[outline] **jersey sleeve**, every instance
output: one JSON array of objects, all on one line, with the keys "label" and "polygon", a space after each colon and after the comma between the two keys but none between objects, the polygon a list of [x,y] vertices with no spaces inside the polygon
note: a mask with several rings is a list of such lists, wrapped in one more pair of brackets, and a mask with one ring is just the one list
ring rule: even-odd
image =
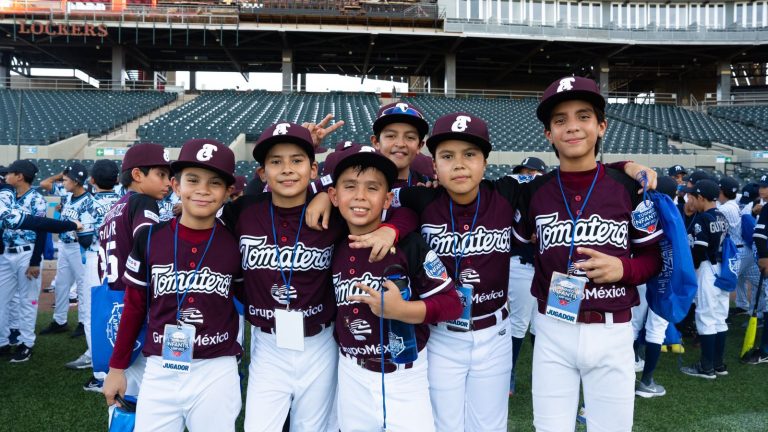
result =
[{"label": "jersey sleeve", "polygon": [[129,210],[131,215],[132,227],[131,226],[132,232],[135,238],[139,229],[143,227],[159,223],[160,222],[159,213],[159,208],[157,203],[154,199],[147,195],[138,193],[130,197],[129,206]]},{"label": "jersey sleeve", "polygon": [[47,205],[46,201],[41,194],[37,193],[33,198],[31,205],[32,213],[33,216],[42,217],[46,216]]},{"label": "jersey sleeve", "polygon": [[[631,246],[644,246],[657,243],[663,238],[663,230],[658,220],[649,226],[637,228],[633,222],[634,218],[630,213],[629,236]],[[611,173],[613,178],[619,181],[624,185],[626,192],[630,197],[632,212],[642,212],[650,202],[644,202],[643,195],[636,192],[642,188],[642,185],[638,182],[627,175],[622,171],[615,170],[611,171],[611,167],[616,164],[609,164],[607,173]]]},{"label": "jersey sleeve", "polygon": [[756,223],[753,235],[753,239],[758,253],[758,258],[768,258],[768,206],[763,206]]},{"label": "jersey sleeve", "polygon": [[435,252],[431,250],[421,236],[415,232],[404,238],[400,247],[405,253],[407,258],[408,272],[412,287],[420,300],[424,301],[426,309],[424,323],[434,323],[458,318],[462,310],[461,302],[456,291],[454,282],[448,273],[446,268]]},{"label": "jersey sleeve", "polygon": [[77,235],[84,235],[92,233],[99,227],[96,226],[98,219],[98,209],[95,200],[91,197],[85,205],[82,213],[80,218],[80,222],[83,226],[83,231]]},{"label": "jersey sleeve", "polygon": [[514,206],[516,206],[522,192],[530,182],[534,180],[537,176],[532,175],[510,174],[491,182],[485,179],[484,182],[492,183],[494,188],[506,199]]},{"label": "jersey sleeve", "polygon": [[422,186],[417,186],[413,187],[397,188],[392,190],[393,194],[392,204],[391,205],[393,208],[406,207],[420,214],[426,207],[430,203],[436,198],[439,192],[439,189],[429,188]]},{"label": "jersey sleeve", "polygon": [[68,196],[68,193],[65,188],[62,182],[54,182],[52,186],[51,193],[52,195],[64,198]]},{"label": "jersey sleeve", "polygon": [[530,238],[535,232],[535,226],[530,216],[530,205],[533,188],[529,186],[521,189],[519,197],[515,205],[515,213],[513,216],[513,229],[512,231],[515,241],[521,244],[531,244]]},{"label": "jersey sleeve", "polygon": [[122,278],[122,282],[129,287],[139,288],[144,291],[148,286],[147,269],[146,248],[150,227],[145,225],[139,229],[135,236],[133,248],[126,261],[125,266],[125,272]]}]

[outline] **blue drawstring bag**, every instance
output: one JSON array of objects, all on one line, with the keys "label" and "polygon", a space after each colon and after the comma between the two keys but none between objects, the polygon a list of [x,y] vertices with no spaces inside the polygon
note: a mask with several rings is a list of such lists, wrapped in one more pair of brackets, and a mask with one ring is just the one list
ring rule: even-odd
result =
[{"label": "blue drawstring bag", "polygon": [[678,323],[687,315],[697,290],[697,283],[693,261],[685,227],[681,215],[674,203],[668,196],[657,192],[651,191],[647,194],[658,214],[659,222],[663,230],[663,236],[659,243],[663,260],[661,272],[647,281],[646,297],[650,308],[658,315],[671,323]]},{"label": "blue drawstring bag", "polygon": [[753,243],[753,236],[756,225],[756,221],[754,217],[750,214],[742,214],[741,217],[741,236],[746,247],[751,248]]},{"label": "blue drawstring bag", "polygon": [[126,395],[124,398],[117,396],[116,397],[122,406],[120,407],[115,407],[110,420],[109,432],[133,432],[135,426],[136,408],[136,397]]},{"label": "blue drawstring bag", "polygon": [[714,285],[724,291],[731,292],[735,290],[737,284],[740,262],[737,248],[729,234],[726,234],[721,246],[720,274],[716,276]]},{"label": "blue drawstring bag", "polygon": [[46,239],[43,254],[43,258],[46,260],[53,260],[55,257],[55,250],[54,245],[52,239],[52,233],[46,233]]},{"label": "blue drawstring bag", "polygon": [[[101,285],[91,288],[91,314],[92,364],[94,372],[109,372],[109,361],[112,355],[118,329],[124,306],[124,291],[113,290],[109,287],[106,276]],[[144,344],[147,327],[146,318],[134,346],[131,357],[132,364],[141,352]],[[147,241],[146,257],[149,257],[150,244],[152,229],[150,225]],[[151,284],[149,267],[147,263],[147,283]],[[149,288],[147,288],[147,317],[149,308]]]}]

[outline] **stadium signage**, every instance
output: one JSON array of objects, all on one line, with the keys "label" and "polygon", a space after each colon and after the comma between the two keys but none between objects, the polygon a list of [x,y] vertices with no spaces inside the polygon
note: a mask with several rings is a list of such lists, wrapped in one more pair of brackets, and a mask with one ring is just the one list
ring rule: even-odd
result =
[{"label": "stadium signage", "polygon": [[104,37],[108,36],[108,28],[103,24],[93,24],[86,22],[82,24],[66,23],[57,23],[53,21],[46,22],[19,20],[17,22],[18,34],[24,34],[58,36],[74,36],[97,37]]}]

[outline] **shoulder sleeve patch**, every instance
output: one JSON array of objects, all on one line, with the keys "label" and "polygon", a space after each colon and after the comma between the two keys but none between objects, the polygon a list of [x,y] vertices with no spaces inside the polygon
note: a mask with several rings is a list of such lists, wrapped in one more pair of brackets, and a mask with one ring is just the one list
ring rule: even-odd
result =
[{"label": "shoulder sleeve patch", "polygon": [[144,210],[144,217],[153,221],[157,223],[159,223],[160,220],[158,215],[155,213],[149,210]]},{"label": "shoulder sleeve patch", "polygon": [[331,175],[323,175],[320,180],[323,186],[327,186],[333,183],[333,180]]},{"label": "shoulder sleeve patch", "polygon": [[140,265],[139,261],[135,259],[131,256],[129,256],[126,262],[126,268],[135,273],[137,273],[139,270]]},{"label": "shoulder sleeve patch", "polygon": [[447,270],[435,252],[431,250],[429,250],[424,260],[423,266],[428,277],[435,280],[446,281],[448,278]]},{"label": "shoulder sleeve patch", "polygon": [[399,196],[401,189],[402,188],[396,188],[392,190],[393,196],[391,204],[391,206],[397,208],[401,207],[401,204]]}]

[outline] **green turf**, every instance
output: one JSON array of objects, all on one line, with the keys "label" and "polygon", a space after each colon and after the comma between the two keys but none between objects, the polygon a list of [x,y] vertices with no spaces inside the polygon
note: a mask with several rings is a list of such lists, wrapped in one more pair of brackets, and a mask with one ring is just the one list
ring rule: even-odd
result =
[{"label": "green turf", "polygon": [[[744,318],[737,318],[729,335],[727,357],[730,375],[713,381],[684,376],[678,370],[678,358],[677,354],[662,354],[655,380],[667,388],[667,396],[653,399],[636,399],[635,432],[663,431],[744,432],[768,430],[768,365],[748,366],[739,364],[736,358],[742,342]],[[0,432],[52,431],[65,432],[106,431],[106,405],[101,394],[83,391],[81,387],[90,376],[90,371],[70,371],[63,365],[79,356],[85,348],[85,339],[70,339],[68,333],[39,337],[30,362],[10,365],[5,358],[0,364]],[[532,431],[532,412],[530,392],[531,345],[525,342],[518,367],[518,392],[510,401],[510,431]],[[700,352],[688,345],[682,361],[686,364],[694,362]],[[51,312],[42,312],[38,321],[39,328],[47,325],[51,318]],[[70,322],[76,322],[75,314],[73,310],[70,314]],[[242,431],[242,414],[237,429]]]}]

